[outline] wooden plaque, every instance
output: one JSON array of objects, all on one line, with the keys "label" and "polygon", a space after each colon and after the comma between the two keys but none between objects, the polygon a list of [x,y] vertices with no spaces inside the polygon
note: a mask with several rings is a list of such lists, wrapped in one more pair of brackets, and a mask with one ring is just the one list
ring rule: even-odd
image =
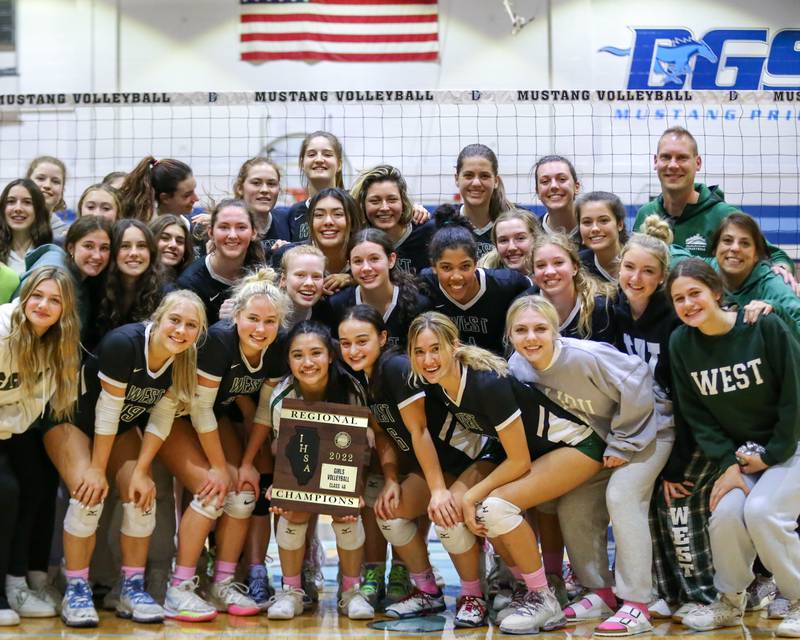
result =
[{"label": "wooden plaque", "polygon": [[337,516],[358,515],[360,500],[364,490],[365,472],[370,456],[367,434],[370,413],[367,407],[333,403],[311,402],[295,399],[285,399],[282,404],[281,416],[271,497],[271,505],[285,509],[312,512]]}]

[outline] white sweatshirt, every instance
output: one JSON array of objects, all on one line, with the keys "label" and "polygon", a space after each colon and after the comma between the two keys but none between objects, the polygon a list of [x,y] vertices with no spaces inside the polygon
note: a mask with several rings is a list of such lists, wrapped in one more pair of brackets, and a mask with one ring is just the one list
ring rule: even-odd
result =
[{"label": "white sweatshirt", "polygon": [[9,439],[12,435],[24,433],[37,418],[46,412],[48,402],[55,391],[52,368],[48,368],[43,375],[39,375],[31,394],[23,395],[16,368],[9,346],[8,337],[10,333],[11,314],[19,306],[19,298],[10,303],[0,305],[0,440]]}]

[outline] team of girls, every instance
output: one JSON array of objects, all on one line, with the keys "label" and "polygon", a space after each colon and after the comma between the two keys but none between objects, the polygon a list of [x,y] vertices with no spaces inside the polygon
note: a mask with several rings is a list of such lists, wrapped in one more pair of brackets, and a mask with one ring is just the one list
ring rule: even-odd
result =
[{"label": "team of girls", "polygon": [[[603,192],[581,193],[576,171],[567,158],[546,155],[534,168],[536,191],[547,212],[541,220],[507,202],[495,154],[485,145],[467,145],[457,157],[455,179],[463,205],[438,207],[430,222],[409,197],[407,184],[397,168],[383,164],[358,175],[351,192],[343,190],[343,147],[331,133],[315,132],[304,140],[299,159],[310,197],[285,213],[274,210],[280,194],[281,170],[265,157],[243,163],[232,194],[205,214],[194,214],[197,184],[188,164],[147,157],[131,172],[85,189],[70,228],[58,231],[52,222],[64,212],[65,167],[52,157],[36,158],[27,178],[13,181],[0,193],[2,285],[20,299],[0,309],[6,385],[0,415],[0,496],[18,525],[0,536],[0,624],[14,624],[16,615],[53,615],[57,607],[70,627],[98,624],[88,573],[103,504],[112,478],[122,502],[122,585],[116,613],[139,622],[212,620],[219,612],[289,620],[314,600],[304,574],[313,514],[268,506],[283,398],[368,405],[377,458],[361,517],[333,518],[340,564],[339,611],[353,619],[373,618],[376,602],[362,583],[362,566],[373,561],[381,534],[410,575],[413,589],[384,608],[388,616],[405,618],[444,610],[444,600],[427,552],[427,516],[452,560],[461,582],[454,621],[460,627],[485,625],[491,604],[480,580],[480,538],[488,538],[513,577],[513,590],[496,612],[501,632],[536,633],[577,621],[598,620],[597,636],[628,636],[650,631],[652,617],[665,613],[697,630],[739,623],[757,554],[787,603],[778,634],[800,636],[800,540],[792,531],[798,516],[797,336],[800,305],[789,283],[773,271],[763,234],[751,217],[737,212],[724,219],[711,240],[713,258],[692,259],[672,244],[670,225],[655,217],[629,238],[619,197]],[[157,522],[152,464],[156,458],[189,494],[178,525],[174,570],[162,604],[145,587],[149,540]],[[44,588],[41,550],[54,490],[49,458],[70,491],[63,536],[67,590],[60,603]],[[572,603],[560,602],[547,580],[555,556],[559,574],[564,545],[584,592]],[[263,565],[274,513],[283,584],[275,596]],[[197,564],[213,529],[216,555],[210,586],[200,591]],[[605,551],[608,524],[613,526],[617,560],[611,573]],[[677,527],[684,526],[694,550],[688,558]],[[246,565],[246,586],[233,578],[242,557]]]}]

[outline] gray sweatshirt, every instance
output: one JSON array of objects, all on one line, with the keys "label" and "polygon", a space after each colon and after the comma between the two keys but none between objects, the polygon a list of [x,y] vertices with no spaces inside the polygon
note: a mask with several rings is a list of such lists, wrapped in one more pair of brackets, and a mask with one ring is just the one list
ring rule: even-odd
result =
[{"label": "gray sweatshirt", "polygon": [[553,359],[547,369],[539,371],[517,352],[512,355],[509,362],[512,374],[519,380],[533,383],[554,401],[583,420],[606,441],[607,445],[604,455],[629,460],[633,454],[642,450],[656,438],[660,421],[654,410],[653,378],[648,365],[636,356],[627,355],[604,343],[565,337],[556,339]]}]

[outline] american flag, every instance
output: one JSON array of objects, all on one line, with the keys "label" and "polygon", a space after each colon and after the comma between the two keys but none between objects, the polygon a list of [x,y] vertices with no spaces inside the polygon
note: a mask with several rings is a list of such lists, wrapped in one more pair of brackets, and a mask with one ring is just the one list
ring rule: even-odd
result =
[{"label": "american flag", "polygon": [[432,61],[438,60],[438,0],[241,0],[241,60],[254,62],[273,60],[319,60],[363,62]]}]

